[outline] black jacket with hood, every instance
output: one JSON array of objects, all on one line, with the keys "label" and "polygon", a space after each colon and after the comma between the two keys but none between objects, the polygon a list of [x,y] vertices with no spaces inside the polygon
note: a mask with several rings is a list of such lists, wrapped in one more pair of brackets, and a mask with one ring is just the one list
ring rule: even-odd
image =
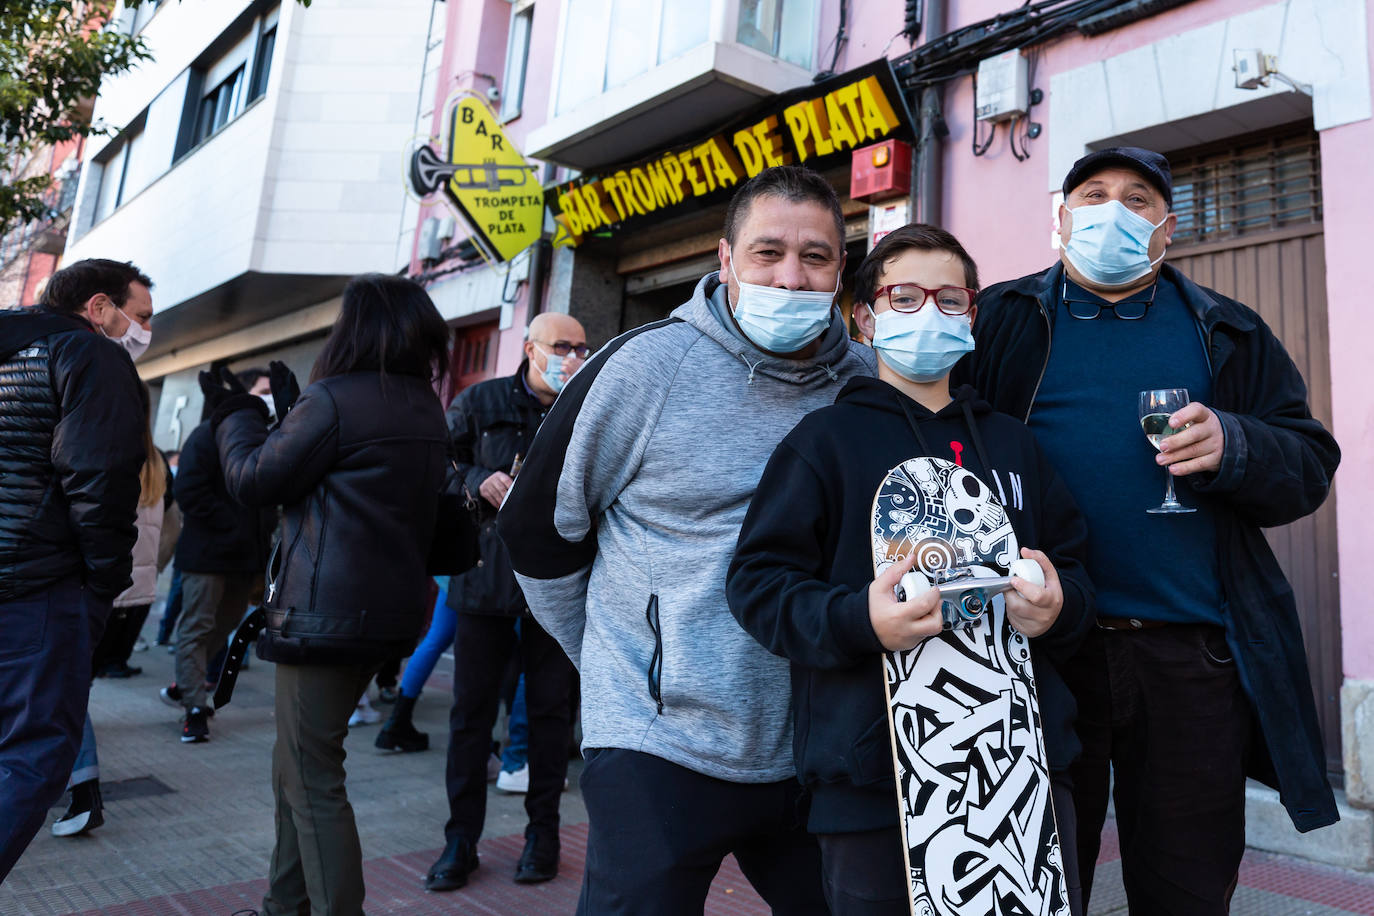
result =
[{"label": "black jacket with hood", "polygon": [[108,602],[130,585],[140,470],[146,458],[142,428],[146,422],[136,372],[126,352],[100,336],[86,320],[38,308],[0,311],[0,602],[23,597],[75,576],[95,594]]},{"label": "black jacket with hood", "polygon": [[[1047,633],[1031,640],[1047,755],[1052,770],[1062,770],[1078,755],[1079,745],[1073,730],[1076,706],[1055,665],[1074,651],[1093,620],[1093,589],[1084,572],[1086,525],[1069,492],[1022,423],[991,410],[968,386],[957,390],[951,404],[934,414],[880,379],[853,378],[833,405],[810,414],[784,439],[768,463],[742,528],[726,586],[730,608],[742,626],[770,650],[791,661],[795,725],[794,749],[799,777],[814,792],[809,829],[821,833],[880,829],[897,824],[898,809],[880,659],[884,650],[870,623],[867,593],[874,576],[870,526],[874,496],[888,470],[915,456],[937,457],[959,463],[999,494],[1021,546],[1045,551],[1059,573],[1065,597],[1061,613]],[[926,455],[902,408],[905,400],[934,453]]]},{"label": "black jacket with hood", "polygon": [[210,420],[206,420],[193,429],[182,446],[177,475],[174,479],[174,494],[182,513],[182,529],[176,546],[176,566],[181,573],[261,575],[265,569],[276,523],[276,509],[245,506],[229,494]]},{"label": "black jacket with hood", "polygon": [[[1335,440],[1310,413],[1305,383],[1281,344],[1254,310],[1197,284],[1166,263],[1158,282],[1173,284],[1194,314],[1212,375],[1213,408],[1225,432],[1225,450],[1217,473],[1192,475],[1190,489],[1211,501],[1216,521],[1226,637],[1259,727],[1254,729],[1248,774],[1276,788],[1297,830],[1306,831],[1336,822],[1338,814],[1325,770],[1325,760],[1294,596],[1261,529],[1288,523],[1314,512],[1325,499],[1341,455]],[[951,379],[974,384],[998,410],[1028,420],[1047,361],[1063,266],[1058,264],[1045,271],[981,291],[974,332],[978,348],[956,366]]]}]

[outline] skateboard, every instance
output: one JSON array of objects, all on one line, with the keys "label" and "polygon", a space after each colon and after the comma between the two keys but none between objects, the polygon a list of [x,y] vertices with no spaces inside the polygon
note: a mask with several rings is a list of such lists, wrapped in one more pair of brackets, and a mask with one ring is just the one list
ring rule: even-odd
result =
[{"label": "skateboard", "polygon": [[1038,564],[1019,558],[1019,544],[1005,511],[986,484],[964,468],[943,459],[923,457],[906,461],[886,473],[873,502],[871,532],[875,575],[915,553],[916,563],[897,588],[898,598],[934,586],[940,590],[943,630],[909,651],[885,653],[883,669],[911,907],[914,916],[1068,916],[1070,911],[1054,814],[1029,642],[1007,620],[1002,593],[1010,587],[1010,574],[1042,581]]}]

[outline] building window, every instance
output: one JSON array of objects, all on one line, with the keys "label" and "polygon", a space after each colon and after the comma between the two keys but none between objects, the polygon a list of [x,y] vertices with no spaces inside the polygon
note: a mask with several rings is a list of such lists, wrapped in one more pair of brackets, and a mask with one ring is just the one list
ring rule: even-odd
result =
[{"label": "building window", "polygon": [[534,5],[532,0],[522,0],[514,5],[510,25],[505,70],[501,87],[501,104],[500,117],[504,122],[518,117],[521,111],[530,43]]},{"label": "building window", "polygon": [[811,69],[815,34],[815,0],[741,0],[737,36],[738,42],[806,69]]},{"label": "building window", "polygon": [[1177,247],[1251,235],[1322,221],[1322,207],[1319,141],[1309,122],[1268,132],[1261,138],[1235,140],[1223,145],[1211,145],[1170,154],[1173,179],[1173,211],[1179,220],[1172,244]]},{"label": "building window", "polygon": [[274,25],[259,35],[253,63],[253,75],[248,100],[252,101],[264,95],[266,91],[269,77],[276,36],[276,26]]},{"label": "building window", "polygon": [[138,192],[130,175],[137,175],[135,162],[139,150],[142,128],[127,130],[120,138],[110,144],[110,151],[100,163],[100,182],[97,194],[94,222],[99,222],[116,210],[121,204]]},{"label": "building window", "polygon": [[241,65],[201,99],[191,146],[199,144],[210,137],[232,119],[237,112],[237,100],[239,85],[242,81],[244,69]]},{"label": "building window", "polygon": [[561,114],[609,89],[619,86],[707,41],[709,16],[704,15],[697,0],[567,0],[562,39],[557,90],[556,112]]}]

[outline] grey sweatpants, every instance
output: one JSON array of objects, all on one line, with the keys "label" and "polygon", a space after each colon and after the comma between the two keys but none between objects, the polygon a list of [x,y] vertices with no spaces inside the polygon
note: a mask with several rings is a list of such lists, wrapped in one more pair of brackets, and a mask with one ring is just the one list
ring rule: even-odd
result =
[{"label": "grey sweatpants", "polygon": [[176,683],[182,694],[182,703],[187,709],[207,706],[207,692],[204,684],[209,660],[225,643],[245,615],[258,575],[254,573],[203,573],[183,572],[183,609],[176,628]]}]

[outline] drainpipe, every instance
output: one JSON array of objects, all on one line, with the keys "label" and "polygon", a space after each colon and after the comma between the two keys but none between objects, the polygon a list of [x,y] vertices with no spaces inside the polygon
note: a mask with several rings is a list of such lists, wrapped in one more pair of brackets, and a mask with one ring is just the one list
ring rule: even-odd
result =
[{"label": "drainpipe", "polygon": [[[912,186],[916,192],[913,207],[913,221],[941,226],[943,213],[943,139],[948,133],[942,114],[942,84],[924,88],[921,94],[918,115],[918,148],[913,163]],[[926,0],[924,23],[925,41],[929,42],[943,35],[947,29],[947,0]]]}]

